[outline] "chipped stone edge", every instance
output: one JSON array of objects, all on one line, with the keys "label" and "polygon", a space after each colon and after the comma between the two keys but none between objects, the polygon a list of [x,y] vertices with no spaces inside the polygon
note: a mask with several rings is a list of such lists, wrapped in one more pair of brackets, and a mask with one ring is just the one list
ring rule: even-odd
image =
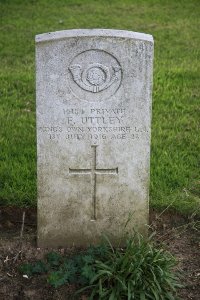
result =
[{"label": "chipped stone edge", "polygon": [[35,36],[35,41],[36,43],[49,42],[47,41],[61,40],[66,38],[77,37],[95,37],[93,36],[100,37],[116,37],[128,39],[134,39],[148,41],[152,43],[154,43],[153,36],[149,34],[135,32],[123,30],[105,29],[74,29],[70,30],[66,30],[51,32],[40,34]]}]

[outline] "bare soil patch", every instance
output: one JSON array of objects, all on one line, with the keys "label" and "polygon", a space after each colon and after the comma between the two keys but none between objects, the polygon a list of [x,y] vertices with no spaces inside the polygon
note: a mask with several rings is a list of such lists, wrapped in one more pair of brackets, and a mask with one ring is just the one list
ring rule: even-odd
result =
[{"label": "bare soil patch", "polygon": [[[46,277],[40,275],[29,278],[24,277],[19,273],[18,268],[22,263],[34,261],[41,258],[52,249],[41,249],[37,248],[36,239],[36,209],[27,209],[23,210],[19,208],[9,207],[0,207],[0,299],[3,300],[51,300],[65,300],[72,299],[73,292],[76,290],[77,286],[68,285],[55,289],[46,282]],[[179,290],[179,297],[183,300],[200,300],[200,257],[199,253],[200,237],[196,220],[171,212],[164,213],[161,215],[151,210],[150,223],[156,232],[155,239],[158,243],[164,243],[169,251],[176,256],[179,262],[178,268],[181,271],[183,288]],[[25,211],[25,221],[22,241],[20,241],[20,234],[22,223],[22,219],[23,211]],[[64,254],[70,254],[78,249],[69,248],[67,249],[59,249],[58,251]],[[87,295],[82,295],[79,300],[87,300]]]}]

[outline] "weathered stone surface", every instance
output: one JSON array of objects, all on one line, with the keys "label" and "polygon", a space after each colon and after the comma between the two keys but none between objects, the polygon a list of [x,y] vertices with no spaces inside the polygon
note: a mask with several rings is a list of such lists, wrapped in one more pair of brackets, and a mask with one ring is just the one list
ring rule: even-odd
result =
[{"label": "weathered stone surface", "polygon": [[127,230],[133,227],[143,232],[148,221],[148,199],[150,143],[151,103],[153,47],[153,39],[151,35],[124,31],[92,29],[94,30],[70,30],[43,34],[36,36],[37,124],[38,170],[38,246],[84,246],[94,243],[98,243],[102,233],[107,233],[114,243],[123,233],[125,224],[131,215]]}]

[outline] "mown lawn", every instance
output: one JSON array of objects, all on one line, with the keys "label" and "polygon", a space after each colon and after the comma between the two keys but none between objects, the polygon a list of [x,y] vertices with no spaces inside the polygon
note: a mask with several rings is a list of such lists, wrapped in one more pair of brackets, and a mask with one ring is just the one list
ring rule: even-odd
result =
[{"label": "mown lawn", "polygon": [[200,52],[200,0],[161,1],[149,0],[144,1],[140,0],[98,0],[31,0],[27,1],[15,0],[0,0],[0,116],[0,205],[36,206],[36,137],[35,102],[34,35],[44,32],[76,28],[105,28],[124,29],[153,34],[155,41],[154,81],[153,100],[151,171],[150,198],[150,206],[161,210],[169,205],[173,208],[184,213],[191,213],[197,211],[200,202],[199,197],[199,190],[200,180],[198,176],[199,170],[200,143],[198,129],[198,122],[200,118],[200,86],[199,82]]}]

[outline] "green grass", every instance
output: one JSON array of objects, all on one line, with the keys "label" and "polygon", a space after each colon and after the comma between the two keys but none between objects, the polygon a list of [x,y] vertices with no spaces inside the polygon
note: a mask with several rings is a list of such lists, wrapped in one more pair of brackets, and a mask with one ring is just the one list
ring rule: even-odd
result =
[{"label": "green grass", "polygon": [[172,208],[184,213],[190,213],[199,207],[199,181],[198,176],[200,145],[198,138],[198,121],[200,92],[199,81],[200,37],[199,33],[200,23],[200,0],[163,1],[149,0],[119,0],[70,0],[32,0],[27,1],[13,0],[0,0],[0,62],[0,157],[0,204],[9,205],[32,206],[36,205],[36,165],[35,102],[34,35],[45,32],[75,28],[107,28],[124,29],[153,34],[155,41],[154,80],[153,101],[150,201],[151,206],[161,209],[171,204]]}]

